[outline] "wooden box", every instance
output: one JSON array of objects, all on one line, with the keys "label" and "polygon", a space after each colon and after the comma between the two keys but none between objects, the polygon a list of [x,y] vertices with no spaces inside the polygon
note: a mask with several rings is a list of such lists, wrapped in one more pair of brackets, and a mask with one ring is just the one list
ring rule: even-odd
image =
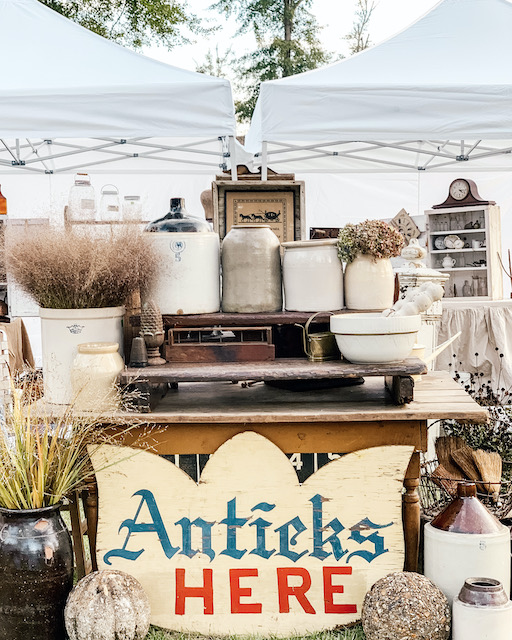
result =
[{"label": "wooden box", "polygon": [[272,330],[270,326],[264,327],[214,327],[182,328],[174,327],[168,331],[168,341],[165,348],[165,359],[169,362],[194,363],[266,361],[275,360],[275,347],[272,343]]}]

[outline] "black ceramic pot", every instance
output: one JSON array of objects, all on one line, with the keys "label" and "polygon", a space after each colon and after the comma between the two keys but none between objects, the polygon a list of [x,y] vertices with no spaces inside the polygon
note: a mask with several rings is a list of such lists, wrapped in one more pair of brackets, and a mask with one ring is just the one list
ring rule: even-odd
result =
[{"label": "black ceramic pot", "polygon": [[73,575],[73,555],[71,538],[59,511],[60,505],[30,510],[13,510],[0,508],[0,640],[65,640],[63,613],[67,597],[72,587]]}]

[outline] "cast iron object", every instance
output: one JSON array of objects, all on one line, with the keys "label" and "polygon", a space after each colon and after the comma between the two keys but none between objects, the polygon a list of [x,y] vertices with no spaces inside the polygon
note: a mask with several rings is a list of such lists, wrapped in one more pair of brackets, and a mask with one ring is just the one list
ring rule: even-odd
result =
[{"label": "cast iron object", "polygon": [[63,613],[67,597],[72,588],[73,570],[73,555],[71,538],[59,511],[60,505],[38,509],[26,510],[13,510],[0,508],[0,640],[65,640]]},{"label": "cast iron object", "polygon": [[475,483],[469,482],[463,482],[458,484],[457,489],[457,496],[431,523],[432,527],[443,531],[447,531],[455,533],[486,534],[498,533],[501,529],[501,524],[476,497],[476,487]]},{"label": "cast iron object", "polygon": [[459,600],[466,604],[482,607],[495,607],[507,604],[509,600],[501,583],[497,579],[477,577],[475,578],[467,578],[458,596]]}]

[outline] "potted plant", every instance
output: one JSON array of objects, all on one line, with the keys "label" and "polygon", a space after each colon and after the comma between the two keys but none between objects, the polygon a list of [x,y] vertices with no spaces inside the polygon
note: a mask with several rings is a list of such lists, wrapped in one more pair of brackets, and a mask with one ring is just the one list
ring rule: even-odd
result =
[{"label": "potted plant", "polygon": [[40,305],[43,357],[43,375],[46,401],[56,404],[69,404],[72,399],[70,375],[73,360],[77,353],[77,346],[81,343],[104,341],[118,343],[122,350],[124,305],[128,297],[153,273],[156,261],[149,246],[141,233],[136,230],[120,228],[114,235],[100,235],[92,228],[81,227],[79,232],[52,228],[36,233],[32,231],[19,231],[7,237],[6,258],[8,272],[24,291]]},{"label": "potted plant", "polygon": [[94,451],[105,439],[97,421],[92,418],[77,418],[69,409],[59,418],[50,417],[42,410],[38,413],[29,406],[31,393],[25,402],[22,389],[13,389],[11,406],[7,407],[0,419],[0,571],[1,578],[0,599],[0,639],[25,640],[32,638],[47,640],[64,640],[63,612],[66,600],[73,583],[73,553],[70,535],[60,515],[60,507],[64,498],[74,490],[80,489],[92,472],[88,454],[88,446]]},{"label": "potted plant", "polygon": [[393,304],[394,284],[394,273],[389,259],[399,255],[404,243],[404,239],[400,232],[385,222],[378,220],[367,220],[357,224],[348,223],[340,231],[338,237],[338,256],[342,262],[346,262],[344,287],[345,293],[345,304],[348,309],[363,310],[382,310],[388,308]]}]

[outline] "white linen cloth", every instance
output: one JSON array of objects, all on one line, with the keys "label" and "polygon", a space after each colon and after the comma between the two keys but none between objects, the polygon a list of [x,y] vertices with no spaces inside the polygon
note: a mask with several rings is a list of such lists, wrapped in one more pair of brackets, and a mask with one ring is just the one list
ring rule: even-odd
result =
[{"label": "white linen cloth", "polygon": [[461,336],[436,358],[435,370],[444,370],[474,373],[479,372],[483,373],[482,380],[491,380],[493,389],[498,392],[502,389],[512,391],[512,300],[503,300],[499,301],[483,301],[443,304],[443,312],[438,331],[438,345],[459,331],[463,332]]}]

